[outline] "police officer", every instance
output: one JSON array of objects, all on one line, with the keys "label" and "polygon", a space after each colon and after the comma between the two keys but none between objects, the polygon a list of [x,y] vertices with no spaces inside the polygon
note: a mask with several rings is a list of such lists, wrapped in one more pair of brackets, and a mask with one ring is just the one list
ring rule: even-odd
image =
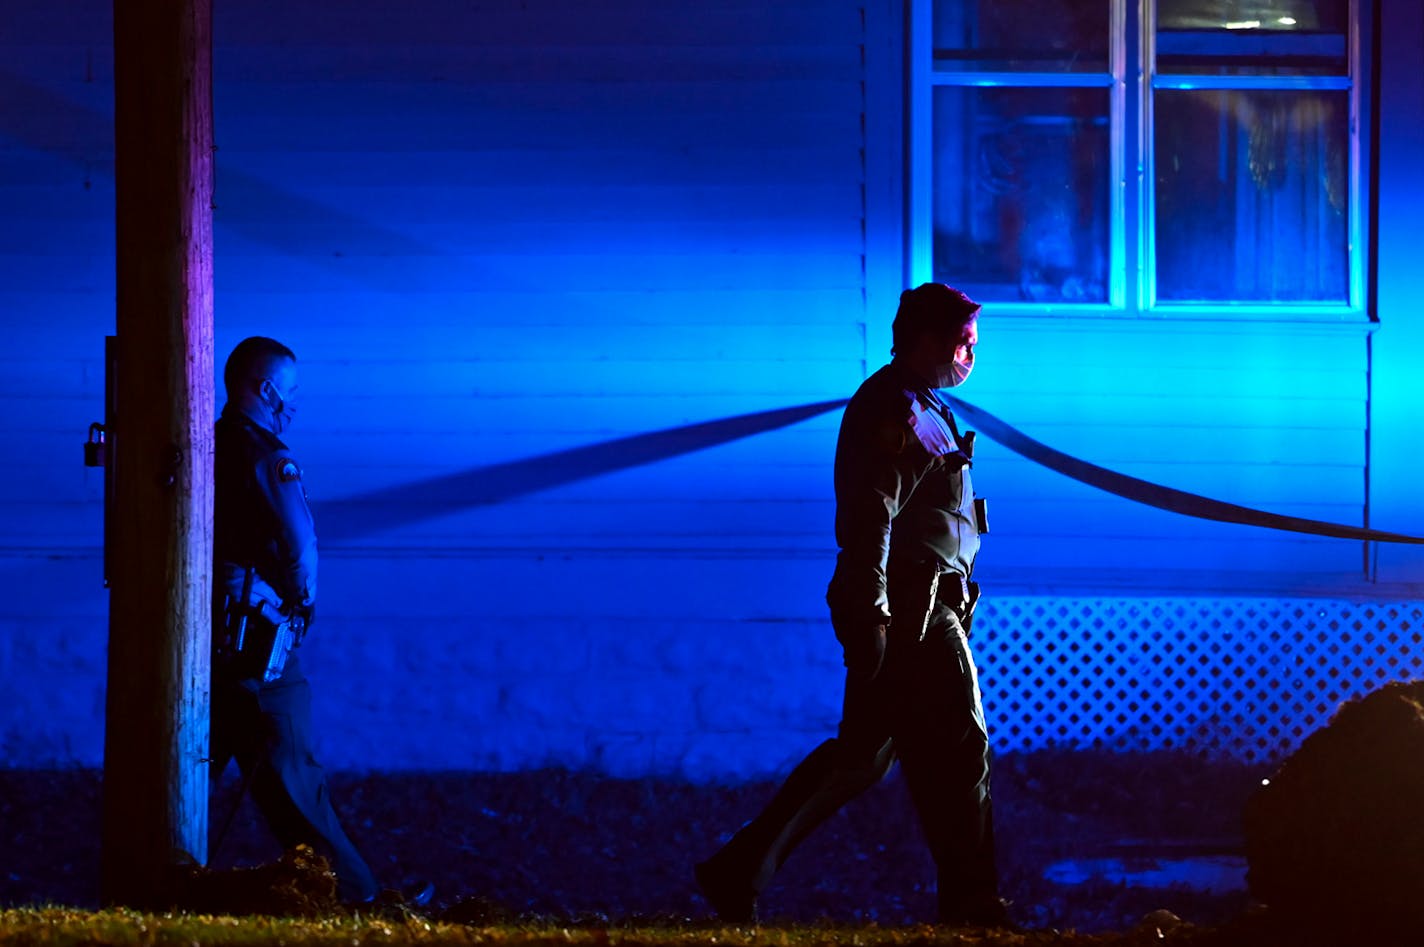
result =
[{"label": "police officer", "polygon": [[928,283],[902,293],[893,328],[893,360],[863,383],[844,411],[835,458],[836,534],[840,551],[827,596],[833,627],[843,650],[846,673],[843,713],[837,736],[821,744],[795,768],[764,810],[694,872],[705,898],[725,921],[753,921],[756,899],[795,846],[841,806],[879,780],[897,758],[937,867],[939,921],[950,925],[1011,927],[998,891],[989,785],[990,752],[975,668],[967,639],[979,587],[970,580],[983,528],[983,507],[974,498],[969,472],[973,435],[963,434],[936,390],[961,384],[973,369],[979,305],[948,285]]},{"label": "police officer", "polygon": [[[317,540],[303,485],[301,468],[278,436],[290,426],[296,410],[297,368],[293,351],[273,339],[253,336],[236,345],[223,370],[228,400],[216,425],[215,496],[214,645],[211,746],[213,780],[235,756],[256,805],[283,847],[305,843],[332,858],[342,899],[353,902],[372,901],[380,890],[372,872],[344,831],[332,806],[324,771],[313,757],[310,730],[310,688],[292,651],[312,616],[317,592]],[[427,903],[433,890],[427,885],[411,895],[415,903]]]}]

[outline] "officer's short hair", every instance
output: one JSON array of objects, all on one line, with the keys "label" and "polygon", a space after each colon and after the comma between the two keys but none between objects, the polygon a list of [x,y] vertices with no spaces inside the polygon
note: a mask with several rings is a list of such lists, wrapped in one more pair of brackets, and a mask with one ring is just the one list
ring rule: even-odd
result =
[{"label": "officer's short hair", "polygon": [[892,353],[911,347],[921,335],[927,332],[946,334],[963,331],[966,326],[975,319],[982,306],[961,291],[942,283],[929,282],[902,292],[896,315],[892,324]]},{"label": "officer's short hair", "polygon": [[224,382],[229,396],[233,395],[241,386],[244,381],[264,377],[270,374],[275,363],[286,360],[296,361],[296,357],[292,350],[285,345],[271,338],[256,336],[244,339],[235,347],[225,363]]}]

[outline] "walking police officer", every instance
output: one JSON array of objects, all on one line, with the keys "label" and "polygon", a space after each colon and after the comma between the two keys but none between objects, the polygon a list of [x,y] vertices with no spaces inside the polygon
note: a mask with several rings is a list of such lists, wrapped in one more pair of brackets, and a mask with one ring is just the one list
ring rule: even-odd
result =
[{"label": "walking police officer", "polygon": [[[253,336],[236,345],[223,370],[228,400],[216,425],[215,497],[214,646],[211,742],[213,780],[235,756],[253,800],[283,847],[305,843],[332,858],[342,899],[353,902],[371,901],[380,890],[372,872],[342,828],[332,806],[324,771],[313,757],[310,730],[310,690],[294,651],[312,618],[317,592],[317,551],[314,527],[302,482],[302,470],[279,436],[294,419],[297,384],[296,358],[290,349],[275,340]],[[427,887],[412,899],[423,904],[434,890]]]},{"label": "walking police officer", "polygon": [[893,361],[865,380],[844,411],[835,458],[836,534],[840,552],[826,598],[846,668],[843,714],[837,736],[816,747],[792,772],[764,810],[709,859],[696,866],[696,879],[710,904],[726,921],[752,921],[757,897],[796,845],[842,805],[878,781],[897,758],[937,867],[939,921],[953,925],[1011,926],[998,892],[989,783],[990,751],[974,664],[967,639],[979,587],[970,579],[984,526],[983,505],[974,498],[970,477],[973,432],[962,433],[936,390],[962,384],[974,365],[979,305],[948,285],[929,283],[903,293],[893,325]]}]

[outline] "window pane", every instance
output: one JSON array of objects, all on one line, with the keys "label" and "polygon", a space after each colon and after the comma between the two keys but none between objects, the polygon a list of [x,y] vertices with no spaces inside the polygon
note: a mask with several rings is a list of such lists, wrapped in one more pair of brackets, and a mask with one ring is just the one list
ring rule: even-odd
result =
[{"label": "window pane", "polygon": [[1169,90],[1156,93],[1155,145],[1157,298],[1162,301],[1265,302],[1348,302],[1349,143],[1346,92]]},{"label": "window pane", "polygon": [[1157,0],[1157,71],[1168,74],[1281,75],[1347,75],[1348,0]]},{"label": "window pane", "polygon": [[933,95],[933,279],[951,283],[984,300],[1100,303],[1107,302],[1110,241],[1111,175],[1109,120],[1110,99],[1107,89],[1019,89],[992,87],[939,87]]},{"label": "window pane", "polygon": [[933,11],[934,57],[935,69],[1062,72],[1072,71],[1107,72],[1110,29],[1110,0],[935,0]]}]

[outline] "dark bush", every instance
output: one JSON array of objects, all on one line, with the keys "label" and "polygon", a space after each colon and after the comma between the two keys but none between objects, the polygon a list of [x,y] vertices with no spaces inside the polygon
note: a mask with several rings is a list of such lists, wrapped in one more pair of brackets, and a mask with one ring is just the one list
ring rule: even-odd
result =
[{"label": "dark bush", "polygon": [[1424,925],[1424,709],[1424,682],[1393,683],[1342,706],[1328,725],[1312,734],[1247,801],[1244,826],[1250,892],[1273,910],[1299,917],[1306,925],[1402,931]]}]

